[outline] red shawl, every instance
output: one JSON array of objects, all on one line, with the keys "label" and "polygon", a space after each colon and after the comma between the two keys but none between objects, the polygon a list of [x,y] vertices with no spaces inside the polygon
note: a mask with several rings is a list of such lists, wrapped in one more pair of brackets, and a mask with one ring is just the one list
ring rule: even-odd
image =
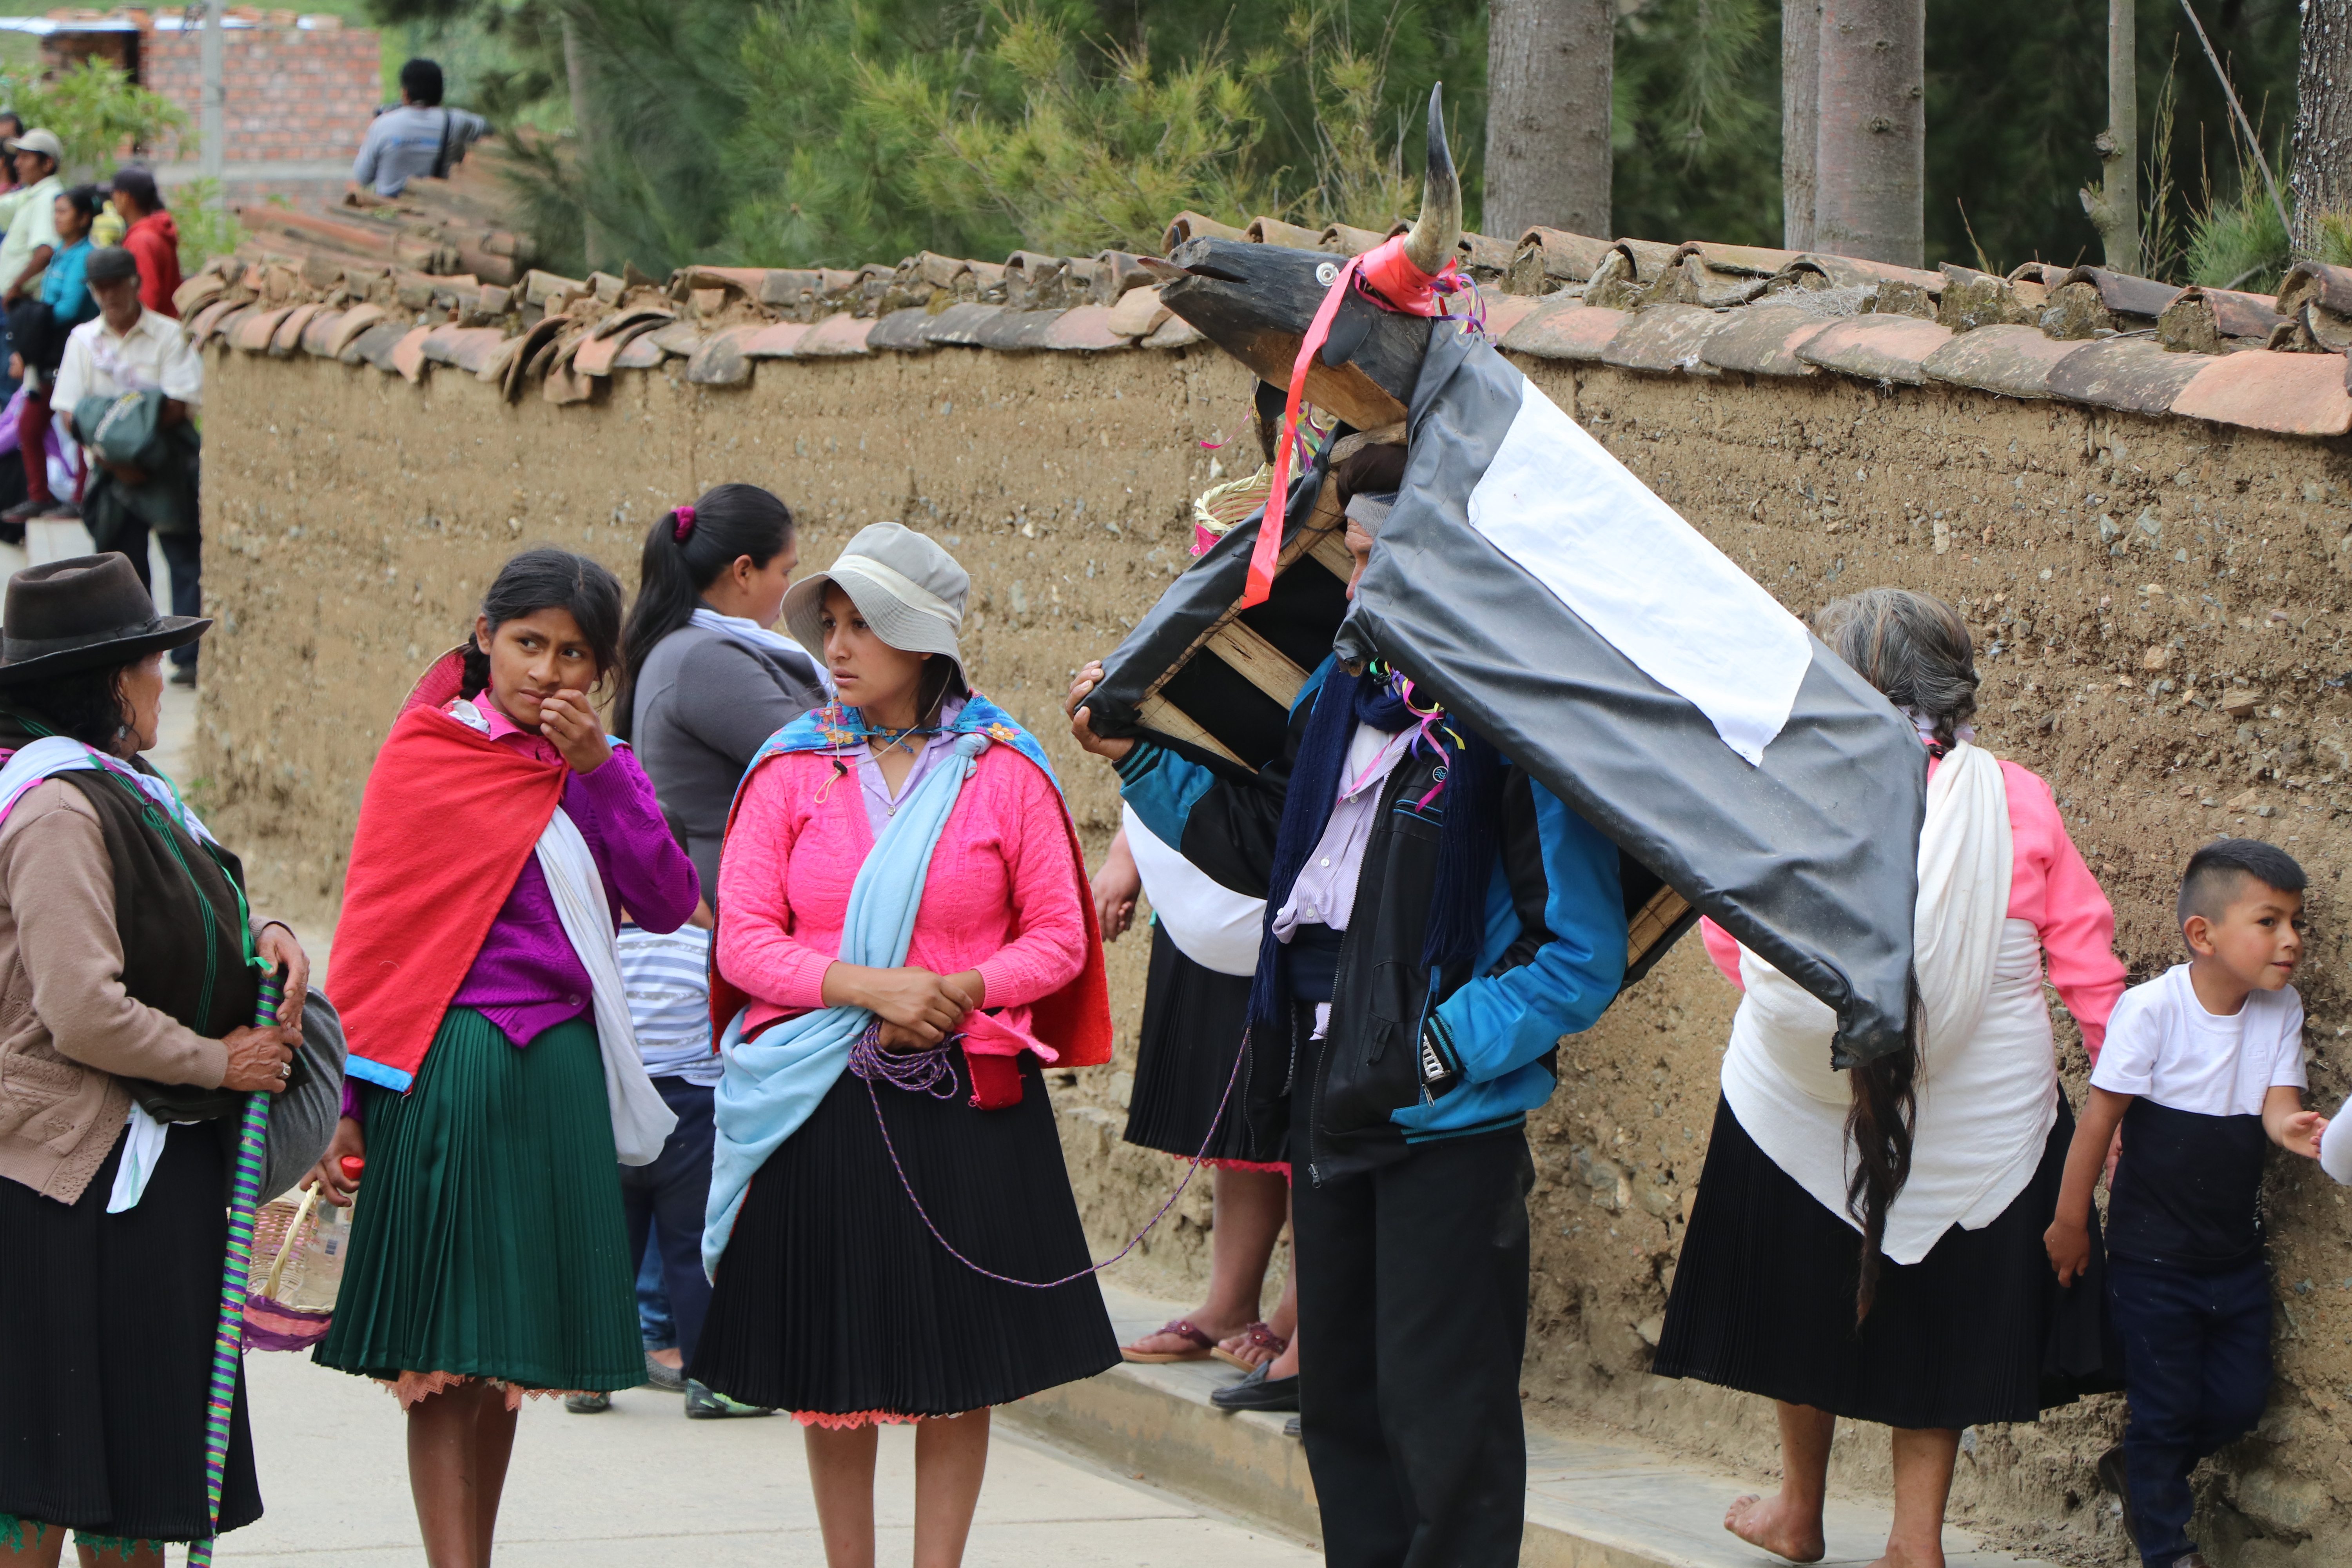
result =
[{"label": "red shawl", "polygon": [[352,846],[327,989],[348,1033],[350,1075],[405,1092],[499,910],[562,798],[568,769],[529,759],[439,710],[459,689],[461,658],[453,650],[425,673],[407,699],[369,775]]}]

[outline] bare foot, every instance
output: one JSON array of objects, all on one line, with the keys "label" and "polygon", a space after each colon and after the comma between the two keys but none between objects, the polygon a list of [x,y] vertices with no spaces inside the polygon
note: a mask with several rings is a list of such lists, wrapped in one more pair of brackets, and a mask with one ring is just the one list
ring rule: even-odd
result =
[{"label": "bare foot", "polygon": [[683,1370],[683,1352],[676,1348],[653,1351],[649,1352],[653,1359],[671,1370]]},{"label": "bare foot", "polygon": [[[1826,1550],[1820,1514],[1806,1515],[1777,1495],[1769,1499],[1751,1495],[1737,1499],[1727,1510],[1723,1527],[1746,1542],[1796,1563],[1810,1563],[1821,1561]],[[1906,1563],[1891,1568],[1911,1568]]]},{"label": "bare foot", "polygon": [[1890,1541],[1885,1553],[1873,1564],[1871,1568],[1946,1568],[1947,1560],[1938,1542],[1924,1550],[1897,1544]]}]

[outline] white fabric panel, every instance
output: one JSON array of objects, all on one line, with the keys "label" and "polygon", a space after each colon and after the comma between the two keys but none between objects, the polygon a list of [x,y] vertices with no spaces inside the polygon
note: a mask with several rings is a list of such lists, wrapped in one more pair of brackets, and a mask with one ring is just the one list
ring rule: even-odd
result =
[{"label": "white fabric panel", "polygon": [[1469,523],[1653,679],[1701,709],[1729,747],[1754,765],[1786,722],[1811,654],[1807,634],[1794,616],[1663,501],[1528,380],[1520,410],[1466,505]]},{"label": "white fabric panel", "polygon": [[1235,976],[1255,975],[1265,903],[1223,887],[1150,833],[1131,807],[1122,806],[1123,826],[1149,901],[1164,929],[1186,957],[1212,971]]}]

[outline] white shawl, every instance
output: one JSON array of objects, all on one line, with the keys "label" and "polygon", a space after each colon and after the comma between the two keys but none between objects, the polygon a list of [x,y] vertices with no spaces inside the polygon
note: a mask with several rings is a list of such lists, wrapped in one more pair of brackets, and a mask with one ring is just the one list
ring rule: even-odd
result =
[{"label": "white shawl", "polygon": [[536,845],[536,857],[547,880],[563,931],[590,975],[596,1030],[619,1163],[639,1167],[653,1163],[676,1124],[676,1118],[652,1083],[641,1058],[619,966],[613,916],[601,877],[586,841],[566,812],[559,806]]},{"label": "white shawl", "polygon": [[[1917,1079],[1918,1110],[1912,1175],[1889,1214],[1884,1252],[1896,1263],[1916,1263],[1952,1225],[1976,1229],[1994,1218],[2031,1179],[2055,1114],[2054,1058],[2041,991],[2038,940],[2025,922],[2007,921],[2014,858],[2005,784],[1998,761],[1979,748],[1963,742],[1954,748],[1930,781],[1919,852],[1915,952],[1926,1026]],[[1854,1154],[1843,1128],[1851,1096],[1846,1075],[1830,1067],[1832,1012],[1745,948],[1740,967],[1746,990],[1723,1068],[1723,1091],[1741,1126],[1770,1159],[1825,1207],[1853,1225],[1845,1198]]]}]

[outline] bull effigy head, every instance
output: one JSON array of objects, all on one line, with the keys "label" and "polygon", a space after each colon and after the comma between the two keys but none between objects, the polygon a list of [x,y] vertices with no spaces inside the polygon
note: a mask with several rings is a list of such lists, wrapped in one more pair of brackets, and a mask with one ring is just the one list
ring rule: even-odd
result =
[{"label": "bull effigy head", "polygon": [[1365,433],[1405,420],[1409,456],[1398,495],[1349,597],[1284,524],[1318,508],[1336,442],[1276,441],[1266,507],[1234,527],[1176,580],[1112,656],[1088,704],[1103,733],[1140,734],[1208,766],[1254,769],[1280,750],[1308,670],[1321,656],[1384,659],[1620,847],[1632,975],[1703,911],[1835,1014],[1832,1064],[1848,1068],[1914,1044],[1913,934],[1927,760],[1910,722],[1497,351],[1475,318],[1438,321],[1460,240],[1461,195],[1433,91],[1423,210],[1409,232],[1358,258],[1211,237],[1192,238],[1151,263],[1164,303],[1272,386],[1286,389],[1289,429],[1304,398]]},{"label": "bull effigy head", "polygon": [[[1166,260],[1147,263],[1161,279],[1161,302],[1271,384],[1287,384],[1302,342],[1340,269],[1340,259],[1328,253],[1211,237],[1195,237],[1174,247]],[[1428,345],[1432,324],[1426,317],[1385,310],[1352,289],[1339,305],[1328,339],[1307,371],[1306,399],[1361,429],[1401,420]],[[1441,87],[1433,89],[1428,108],[1427,163],[1422,212],[1402,239],[1405,257],[1424,274],[1438,274],[1454,258],[1462,232],[1462,190],[1444,132]]]}]

